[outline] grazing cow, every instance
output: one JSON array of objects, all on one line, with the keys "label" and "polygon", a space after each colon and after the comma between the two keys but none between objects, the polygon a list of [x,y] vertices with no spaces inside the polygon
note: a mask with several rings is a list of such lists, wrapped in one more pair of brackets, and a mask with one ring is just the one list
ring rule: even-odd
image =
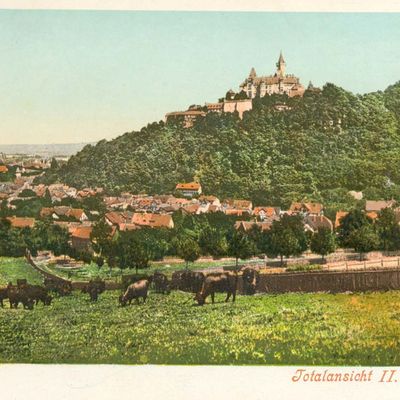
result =
[{"label": "grazing cow", "polygon": [[243,271],[242,277],[243,281],[243,293],[247,295],[254,295],[256,292],[256,288],[260,278],[259,276],[259,272],[255,270],[256,269],[250,267],[246,267]]},{"label": "grazing cow", "polygon": [[141,280],[139,281],[134,283],[130,285],[127,289],[123,295],[122,293],[119,299],[119,304],[120,302],[121,306],[125,306],[127,303],[130,305],[133,299],[136,299],[137,304],[139,304],[139,298],[142,297],[143,299],[143,303],[145,303],[147,296],[148,292],[148,288],[150,283],[148,280]]},{"label": "grazing cow", "polygon": [[169,294],[170,292],[169,288],[169,284],[167,276],[164,274],[159,272],[155,272],[153,276],[153,278],[154,288],[156,293]]},{"label": "grazing cow", "polygon": [[205,277],[204,273],[200,272],[190,271],[177,271],[173,273],[172,278],[172,282],[171,286],[175,289],[189,292],[196,293],[200,290],[203,284]]},{"label": "grazing cow", "polygon": [[3,300],[7,299],[8,297],[8,291],[11,286],[12,288],[12,283],[10,282],[7,287],[4,287],[0,288],[0,304],[3,309],[4,305]]},{"label": "grazing cow", "polygon": [[238,274],[229,272],[225,272],[223,273],[213,273],[206,276],[202,286],[201,290],[196,293],[195,299],[199,305],[204,305],[207,297],[211,295],[212,302],[214,305],[214,298],[215,292],[226,292],[227,296],[224,302],[228,302],[232,294],[232,302],[234,302],[236,297],[237,286],[238,280]]},{"label": "grazing cow", "polygon": [[18,289],[20,288],[13,286],[9,286],[8,289],[8,296],[10,304],[10,308],[18,308],[19,303],[23,304],[24,309],[28,309],[32,310],[34,305],[34,301],[28,297],[25,288]]},{"label": "grazing cow", "polygon": [[29,299],[35,302],[36,300],[36,305],[38,305],[39,301],[42,301],[43,305],[47,306],[51,305],[52,297],[48,293],[47,289],[41,286],[37,285],[25,285],[24,290]]},{"label": "grazing cow", "polygon": [[91,301],[97,301],[98,297],[98,295],[104,292],[105,290],[105,280],[96,279],[94,280],[90,280],[89,283],[82,288],[82,293],[88,293]]},{"label": "grazing cow", "polygon": [[61,296],[65,296],[71,294],[72,290],[72,282],[61,279],[51,278],[45,278],[44,280],[44,284],[45,288],[49,291],[52,291],[57,293]]},{"label": "grazing cow", "polygon": [[130,275],[123,275],[122,278],[122,284],[125,291],[129,286],[130,285],[141,280],[148,280],[150,284],[152,281],[153,277],[152,275],[142,274],[134,274]]}]

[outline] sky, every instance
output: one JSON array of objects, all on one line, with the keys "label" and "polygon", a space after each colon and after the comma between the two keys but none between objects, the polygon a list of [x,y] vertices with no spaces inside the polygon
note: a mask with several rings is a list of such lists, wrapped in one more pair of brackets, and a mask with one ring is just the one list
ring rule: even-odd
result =
[{"label": "sky", "polygon": [[0,144],[59,143],[89,142],[112,138],[162,119],[167,112],[183,110],[190,105],[216,101],[230,89],[237,90],[253,66],[259,76],[275,73],[275,64],[282,50],[287,66],[287,73],[296,74],[305,86],[310,80],[318,87],[329,81],[358,94],[384,89],[400,79],[400,14],[376,13],[291,13],[197,12],[84,11],[0,10]]}]

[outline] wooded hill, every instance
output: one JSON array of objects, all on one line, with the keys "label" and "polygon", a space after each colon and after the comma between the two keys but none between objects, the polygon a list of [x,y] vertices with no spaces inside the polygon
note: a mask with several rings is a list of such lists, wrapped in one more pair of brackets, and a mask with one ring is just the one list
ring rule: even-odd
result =
[{"label": "wooded hill", "polygon": [[[344,207],[352,202],[347,192],[351,190],[362,191],[367,199],[392,198],[400,200],[400,81],[386,90],[362,95],[355,95],[330,83],[326,84],[321,91],[307,90],[303,98],[288,98],[276,95],[255,99],[253,103],[253,110],[244,114],[243,121],[233,114],[219,115],[210,113],[188,129],[182,128],[178,122],[164,123],[152,123],[138,131],[127,133],[111,141],[102,140],[93,146],[89,145],[70,159],[68,164],[59,169],[51,169],[43,179],[48,182],[58,180],[73,186],[101,186],[110,192],[129,191],[135,193],[159,194],[172,192],[177,182],[199,180],[205,193],[225,198],[233,197],[251,199],[256,204],[286,206],[292,201],[305,199],[319,201],[327,205]],[[285,111],[277,111],[273,105],[284,102],[293,109]]]}]

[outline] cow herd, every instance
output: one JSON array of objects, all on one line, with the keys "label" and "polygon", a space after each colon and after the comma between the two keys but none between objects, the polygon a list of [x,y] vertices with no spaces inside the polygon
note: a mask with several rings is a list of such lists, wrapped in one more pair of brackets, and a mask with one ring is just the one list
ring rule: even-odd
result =
[{"label": "cow herd", "polygon": [[0,288],[0,303],[3,308],[4,306],[3,301],[9,298],[10,308],[17,308],[20,303],[22,304],[24,309],[33,309],[34,305],[39,303],[40,301],[47,306],[51,304],[53,297],[49,294],[49,290],[45,287],[37,285],[29,285],[25,279],[17,279],[17,285],[14,285],[10,282],[6,287]]},{"label": "cow herd", "polygon": [[[226,293],[225,303],[231,298],[233,303],[236,297],[239,276],[238,272],[215,272],[207,273],[184,270],[174,272],[170,281],[163,273],[156,272],[152,275],[134,275],[124,277],[123,282],[124,289],[119,298],[120,306],[130,305],[133,299],[139,305],[140,298],[144,304],[148,296],[150,285],[156,293],[169,294],[171,290],[178,290],[193,293],[198,305],[204,305],[208,296],[214,304],[215,293]],[[61,296],[67,295],[72,292],[72,286],[70,282],[61,280],[44,279],[44,286],[28,284],[25,279],[19,279],[16,286],[10,282],[6,287],[0,287],[0,306],[4,307],[3,300],[8,299],[10,304],[10,308],[17,308],[21,302],[24,309],[31,309],[41,301],[46,307],[51,304],[53,298],[49,293],[54,292]],[[243,286],[243,294],[252,295],[256,293],[256,289],[259,279],[259,273],[255,269],[248,267],[241,271]],[[99,295],[106,290],[105,280],[93,279],[82,287],[81,292],[89,295],[89,299],[94,302],[98,300]]]}]

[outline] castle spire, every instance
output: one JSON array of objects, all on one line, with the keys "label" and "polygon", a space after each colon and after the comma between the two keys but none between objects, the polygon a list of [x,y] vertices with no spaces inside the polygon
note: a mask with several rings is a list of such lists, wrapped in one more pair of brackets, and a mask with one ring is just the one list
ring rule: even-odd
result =
[{"label": "castle spire", "polygon": [[249,75],[249,78],[255,78],[256,76],[256,72],[254,67],[252,67]]},{"label": "castle spire", "polygon": [[276,64],[277,68],[277,72],[278,76],[284,77],[283,76],[285,75],[285,71],[286,63],[284,59],[281,50],[278,62]]}]

